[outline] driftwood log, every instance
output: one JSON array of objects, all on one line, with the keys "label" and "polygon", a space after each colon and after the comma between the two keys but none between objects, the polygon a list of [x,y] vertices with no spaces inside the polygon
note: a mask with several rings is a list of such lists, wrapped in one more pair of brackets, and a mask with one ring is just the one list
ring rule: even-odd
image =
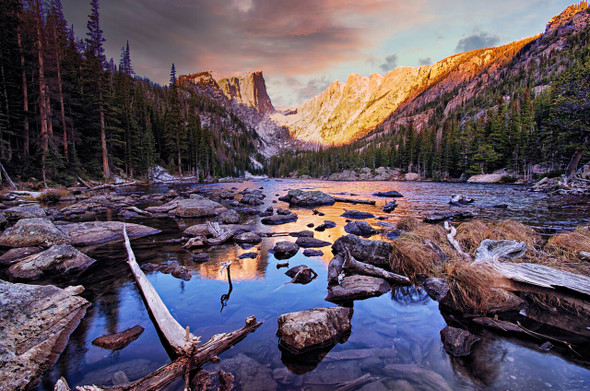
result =
[{"label": "driftwood log", "polygon": [[[216,360],[217,356],[237,343],[259,327],[263,322],[257,322],[255,316],[247,317],[245,326],[239,329],[229,333],[216,334],[203,344],[198,346],[201,337],[196,337],[189,332],[189,328],[184,329],[171,315],[154,288],[139,267],[137,263],[124,225],[125,246],[128,254],[128,263],[156,324],[170,346],[178,356],[173,362],[128,385],[111,387],[88,385],[76,387],[78,391],[95,391],[104,390],[127,391],[153,391],[160,390],[183,375],[185,382],[185,389],[190,391],[190,373],[209,361]],[[61,390],[67,390],[67,384],[63,378],[55,385]]]},{"label": "driftwood log", "polygon": [[460,244],[459,244],[455,238],[455,237],[457,233],[456,228],[449,223],[449,221],[445,221],[444,224],[444,228],[448,231],[447,238],[450,243],[460,256],[467,261],[471,261],[472,260],[471,256],[463,251]]},{"label": "driftwood log", "polygon": [[345,247],[345,254],[343,268],[347,273],[354,274],[352,273],[382,278],[391,283],[408,284],[412,284],[409,278],[405,276],[399,275],[373,265],[357,261],[351,254],[349,249]]}]

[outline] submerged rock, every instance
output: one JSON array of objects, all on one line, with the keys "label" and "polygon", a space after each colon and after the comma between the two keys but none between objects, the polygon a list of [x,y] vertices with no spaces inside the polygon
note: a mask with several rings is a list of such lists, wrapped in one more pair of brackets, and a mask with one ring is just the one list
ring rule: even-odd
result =
[{"label": "submerged rock", "polygon": [[209,199],[196,194],[191,194],[190,198],[178,201],[177,204],[175,214],[179,217],[200,217],[215,216],[228,210],[225,207],[218,203]]},{"label": "submerged rock", "polygon": [[189,260],[197,263],[201,263],[209,261],[210,258],[208,254],[206,253],[200,252],[202,253],[198,253],[190,257]]},{"label": "submerged rock", "polygon": [[137,325],[118,333],[107,335],[95,338],[92,342],[92,344],[106,349],[115,350],[121,349],[125,347],[135,340],[143,333],[144,329],[142,326]]},{"label": "submerged rock", "polygon": [[350,234],[338,238],[332,247],[334,252],[343,256],[345,255],[345,248],[348,248],[354,258],[360,261],[384,268],[388,270],[390,269],[389,259],[393,250],[391,243],[383,241],[364,239],[356,235]]},{"label": "submerged rock", "polygon": [[63,279],[80,272],[86,269],[96,261],[82,253],[69,244],[64,245],[54,245],[49,249],[39,253],[31,255],[21,260],[14,264],[8,269],[7,274],[11,279],[18,280],[37,280],[49,276],[55,276]]},{"label": "submerged rock", "polygon": [[[213,367],[214,370],[220,369],[235,376],[235,381],[241,391],[275,391],[278,387],[277,383],[273,380],[271,368],[261,364],[257,361],[249,357],[242,353],[238,353],[235,357],[224,359]],[[219,389],[224,391],[224,388]],[[228,390],[234,388],[227,388]]]},{"label": "submerged rock", "polygon": [[296,206],[311,206],[332,205],[336,202],[333,197],[320,191],[304,191],[297,189],[295,190],[290,190],[285,197],[278,198],[282,201],[284,201]]},{"label": "submerged rock", "polygon": [[238,243],[239,244],[243,243],[256,244],[261,243],[262,239],[260,235],[254,232],[244,232],[244,233],[237,235],[233,237],[234,242]]},{"label": "submerged rock", "polygon": [[85,246],[106,243],[106,242],[123,240],[123,225],[126,225],[127,232],[129,237],[133,237],[153,235],[161,232],[160,230],[139,224],[125,223],[118,221],[95,221],[91,222],[70,223],[59,226],[59,229],[69,237],[71,244],[78,246]]},{"label": "submerged rock", "polygon": [[474,213],[470,211],[461,211],[457,212],[448,212],[436,213],[431,215],[427,217],[422,220],[426,223],[435,224],[446,220],[455,219],[466,219],[475,217]]},{"label": "submerged rock", "polygon": [[21,219],[13,226],[5,230],[0,237],[0,246],[13,247],[30,247],[39,246],[48,247],[55,244],[67,244],[71,243],[71,239],[61,231],[48,219],[35,218],[29,219]]},{"label": "submerged rock", "polygon": [[368,276],[356,275],[344,277],[339,285],[332,285],[328,286],[328,293],[324,300],[331,301],[340,301],[364,299],[381,295],[387,292],[391,289],[391,285],[384,279]]},{"label": "submerged rock", "polygon": [[287,241],[281,241],[276,243],[273,249],[275,258],[281,260],[290,258],[294,256],[299,250],[299,246],[295,243]]},{"label": "submerged rock", "polygon": [[89,304],[86,300],[78,296],[84,289],[80,286],[63,289],[52,286],[42,286],[23,284],[14,284],[0,280],[0,332],[2,336],[0,340],[0,390],[16,390],[31,389],[40,379],[41,375],[53,365],[64,348],[72,331],[76,328],[84,315]]},{"label": "submerged rock", "polygon": [[388,191],[373,193],[374,196],[383,197],[403,197],[403,195],[397,191],[393,190],[389,191]]},{"label": "submerged rock", "polygon": [[278,225],[297,221],[298,217],[296,213],[290,213],[292,214],[284,215],[275,215],[267,217],[265,217],[261,219],[261,223],[267,225]]},{"label": "submerged rock", "polygon": [[278,319],[278,328],[277,335],[280,339],[280,344],[293,353],[301,353],[316,348],[320,348],[336,344],[346,338],[350,332],[351,328],[350,322],[353,312],[353,308],[335,307],[328,308],[316,308],[298,312],[294,312],[281,315]]},{"label": "submerged rock", "polygon": [[323,247],[331,245],[331,243],[323,240],[317,239],[310,237],[299,237],[296,241],[297,245],[303,248],[310,248]]},{"label": "submerged rock", "polygon": [[321,232],[327,229],[335,228],[336,227],[336,223],[332,221],[328,220],[325,220],[324,223],[316,227],[314,230],[317,231]]},{"label": "submerged rock", "polygon": [[308,237],[312,238],[314,237],[314,233],[313,231],[305,230],[303,231],[293,232],[289,233],[289,236],[294,237]]},{"label": "submerged rock", "polygon": [[397,203],[394,201],[390,202],[389,202],[383,206],[383,211],[387,213],[391,213],[397,206]]},{"label": "submerged rock", "polygon": [[307,284],[317,277],[317,273],[306,265],[298,265],[288,270],[285,274],[292,278],[291,283]]},{"label": "submerged rock", "polygon": [[324,255],[323,251],[314,249],[306,249],[303,251],[303,255],[308,257],[315,256],[322,256]]},{"label": "submerged rock", "polygon": [[345,231],[350,234],[354,234],[360,236],[366,236],[366,237],[374,235],[378,232],[365,221],[350,221],[344,228]]},{"label": "submerged rock", "polygon": [[466,197],[462,195],[458,194],[453,194],[450,199],[449,204],[454,205],[464,205],[469,204],[474,202],[473,198]]},{"label": "submerged rock", "polygon": [[166,274],[170,274],[175,277],[181,279],[185,281],[189,281],[192,277],[187,268],[175,262],[167,264],[160,264],[148,263],[141,265],[141,268],[146,271],[157,271]]},{"label": "submerged rock", "polygon": [[446,352],[456,357],[470,355],[472,346],[477,342],[480,341],[480,338],[470,333],[469,331],[449,326],[447,326],[440,331],[441,339],[443,343],[443,347]]},{"label": "submerged rock", "polygon": [[341,217],[359,219],[373,218],[375,217],[372,213],[359,211],[353,210],[346,210],[341,216]]},{"label": "submerged rock", "polygon": [[239,256],[238,255],[238,259],[255,259],[257,258],[259,254],[255,252],[247,252],[245,253],[244,253]]}]

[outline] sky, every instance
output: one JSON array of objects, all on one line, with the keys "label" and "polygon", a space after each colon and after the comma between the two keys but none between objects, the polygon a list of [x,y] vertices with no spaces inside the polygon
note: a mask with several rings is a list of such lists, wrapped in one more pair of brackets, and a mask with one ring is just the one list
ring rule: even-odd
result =
[{"label": "sky", "polygon": [[[297,105],[317,95],[335,80],[345,81],[352,72],[367,76],[373,73],[384,74],[396,67],[428,65],[456,53],[508,43],[543,32],[548,21],[573,2],[559,0],[298,0],[100,0],[101,26],[104,33],[107,58],[113,57],[118,64],[122,47],[129,41],[132,63],[136,74],[161,84],[168,84],[172,62],[179,75],[211,70],[224,75],[262,69],[268,92],[275,107]],[[62,0],[65,15],[78,37],[85,37],[90,0]]]}]

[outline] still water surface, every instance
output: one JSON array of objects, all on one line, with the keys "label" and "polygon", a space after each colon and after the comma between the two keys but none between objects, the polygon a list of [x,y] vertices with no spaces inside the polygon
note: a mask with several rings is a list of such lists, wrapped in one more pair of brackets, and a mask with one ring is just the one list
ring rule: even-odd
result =
[{"label": "still water surface", "polygon": [[[138,262],[166,263],[176,261],[190,268],[193,278],[186,282],[158,272],[146,273],[174,317],[204,341],[216,333],[229,332],[242,327],[247,316],[254,315],[265,324],[236,346],[222,354],[220,364],[207,364],[204,369],[212,372],[222,367],[236,375],[238,388],[244,390],[281,389],[330,390],[368,373],[374,380],[362,390],[406,389],[411,390],[467,389],[574,390],[590,389],[589,362],[564,354],[542,352],[534,341],[511,340],[483,331],[474,353],[466,358],[452,358],[443,351],[439,332],[447,325],[435,302],[419,287],[400,287],[380,297],[355,302],[351,334],[347,341],[322,354],[297,360],[280,350],[276,336],[278,316],[284,313],[334,305],[325,301],[327,265],[332,256],[330,246],[322,248],[323,256],[305,258],[301,251],[289,260],[290,266],[305,264],[318,272],[318,278],[306,285],[283,284],[291,279],[276,267],[277,261],[268,251],[278,241],[296,239],[288,237],[264,238],[262,243],[246,250],[232,244],[206,249],[212,260],[202,264],[190,261],[191,252],[182,249],[180,244],[166,241],[181,237],[182,229],[205,220],[164,218],[157,219],[139,218],[130,221],[162,229],[161,235],[131,240]],[[263,189],[266,199],[260,210],[288,205],[271,202],[290,189],[319,190],[332,194],[351,194],[360,199],[377,199],[377,206],[341,204],[318,208],[325,216],[315,216],[310,209],[296,209],[299,221],[274,227],[261,225],[258,217],[243,216],[243,222],[255,224],[261,232],[292,232],[307,229],[307,223],[318,225],[325,220],[335,221],[338,227],[315,233],[315,237],[332,243],[344,233],[343,209],[356,209],[390,217],[384,224],[393,224],[402,216],[423,217],[431,213],[453,209],[447,204],[451,195],[459,193],[474,198],[475,204],[467,208],[486,220],[513,218],[548,233],[569,229],[589,220],[588,205],[552,209],[556,201],[543,194],[525,192],[521,186],[393,182],[330,182],[311,180],[266,180],[233,184],[201,185],[205,188]],[[170,361],[125,262],[126,256],[122,243],[97,247],[88,254],[98,260],[78,283],[86,287],[85,297],[93,304],[71,337],[66,349],[38,389],[51,390],[59,376],[65,376],[71,386],[87,384],[114,384],[122,378],[136,380]],[[98,336],[121,331],[138,324],[145,328],[144,333],[124,349],[112,352],[92,345],[91,341]],[[399,208],[388,215],[380,210],[389,199],[373,197],[372,192],[398,189],[405,197],[396,199]],[[227,272],[220,273],[221,262],[232,260],[231,273],[233,288],[226,306],[222,308],[221,297],[229,291]],[[256,259],[236,259],[240,254],[253,251],[259,254]],[[182,390],[182,383],[174,383],[169,390]],[[368,219],[370,224],[379,229],[378,220]],[[168,191],[167,185],[149,191]],[[491,206],[507,203],[506,209]],[[378,234],[371,239],[386,239]]]}]

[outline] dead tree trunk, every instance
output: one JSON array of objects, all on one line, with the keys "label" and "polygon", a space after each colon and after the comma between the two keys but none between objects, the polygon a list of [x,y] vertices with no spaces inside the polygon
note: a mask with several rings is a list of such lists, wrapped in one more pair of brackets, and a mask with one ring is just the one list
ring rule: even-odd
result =
[{"label": "dead tree trunk", "polygon": [[24,132],[24,152],[27,157],[30,151],[30,146],[29,117],[28,93],[26,73],[24,52],[22,46],[22,41],[20,23],[17,27],[17,43],[19,51],[21,68],[22,89],[23,93],[23,102],[24,122],[23,126]]},{"label": "dead tree trunk", "polygon": [[40,7],[39,0],[34,0],[33,2],[35,13],[36,35],[36,44],[38,61],[39,85],[39,104],[41,128],[40,132],[41,138],[42,153],[41,158],[41,168],[43,181],[46,185],[46,159],[48,151],[48,112],[46,90],[46,84],[44,72],[43,46],[42,31],[42,15]]}]

